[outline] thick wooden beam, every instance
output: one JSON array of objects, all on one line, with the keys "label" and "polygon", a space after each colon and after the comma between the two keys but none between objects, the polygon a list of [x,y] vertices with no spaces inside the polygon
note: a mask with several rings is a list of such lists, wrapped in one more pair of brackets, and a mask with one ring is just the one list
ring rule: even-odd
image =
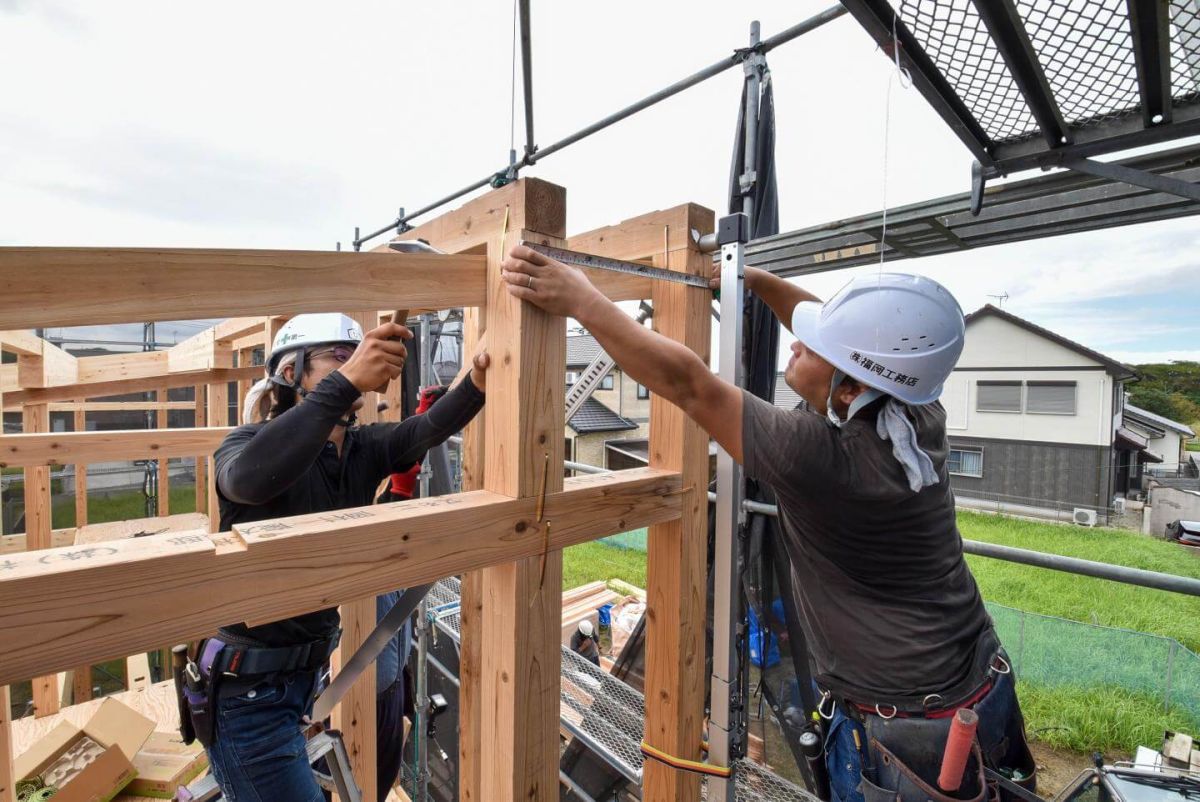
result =
[{"label": "thick wooden beam", "polygon": [[[207,385],[207,428],[213,432],[219,432],[220,436],[206,453],[204,459],[207,464],[206,478],[207,500],[205,509],[209,517],[209,532],[217,532],[220,528],[219,506],[216,485],[216,473],[213,453],[231,429],[228,425],[228,405],[229,397],[228,386],[225,382]],[[194,448],[190,453],[197,454]]]},{"label": "thick wooden beam", "polygon": [[[204,449],[194,452],[195,500],[195,512],[207,512],[208,489],[207,484],[207,458],[215,448],[215,444],[212,449]],[[194,429],[200,429],[206,428],[206,385],[196,385],[194,389]]]},{"label": "thick wooden beam", "polygon": [[[24,468],[24,489],[26,546],[31,550],[51,548],[52,513],[50,477],[50,468],[43,466],[32,466]],[[33,678],[32,687],[35,717],[41,717],[57,713],[61,704],[56,679],[53,673]],[[23,411],[23,432],[30,433],[22,436],[36,437],[49,431],[49,412],[46,404],[26,406]]]},{"label": "thick wooden beam", "polygon": [[16,779],[13,766],[14,750],[12,731],[11,698],[9,686],[0,686],[0,802],[16,802]]},{"label": "thick wooden beam", "polygon": [[[169,499],[170,495],[169,482],[169,456],[158,456],[157,461],[157,515],[163,517],[169,516]],[[156,425],[158,430],[163,431],[169,429],[168,398],[168,391],[165,387],[156,391],[156,401],[163,405],[158,408],[156,414]],[[184,407],[191,406],[183,402]]]},{"label": "thick wooden beam", "polygon": [[[139,412],[179,410],[190,410],[194,407],[191,402],[174,402],[162,403],[154,401],[130,401],[126,402],[116,401],[105,402],[99,401],[83,401],[79,402],[57,402],[48,404],[50,413],[61,412],[69,412],[73,413],[81,410],[89,412]],[[22,406],[18,404],[11,404],[6,402],[4,406],[4,412],[19,412]]]},{"label": "thick wooden beam", "polygon": [[19,434],[0,437],[0,467],[31,467],[127,460],[148,457],[179,457],[197,454],[211,454],[229,432],[229,427],[157,430],[120,430]]},{"label": "thick wooden beam", "polygon": [[[482,741],[481,798],[501,802],[558,799],[562,553],[548,548],[537,557],[485,569],[482,582]],[[502,224],[487,241],[488,271],[487,336],[493,362],[488,377],[488,413],[484,423],[486,447],[483,483],[487,490],[516,498],[535,498],[562,488],[565,345],[565,320],[512,298],[500,280],[500,265],[517,232],[531,229],[528,218],[541,219],[560,231],[565,218],[565,191],[550,185],[533,192],[533,179],[525,179],[524,204],[509,207],[507,232]],[[539,232],[524,236],[560,246],[562,238]],[[559,522],[547,513],[543,525],[556,529]]]},{"label": "thick wooden beam", "polygon": [[[460,582],[459,731],[459,802],[479,802],[482,798],[481,775],[483,747],[482,741],[483,595],[483,571],[464,572]],[[484,423],[488,410],[486,403],[484,409],[464,430],[460,461],[462,489],[468,491],[483,489],[484,459]],[[464,310],[462,354],[465,368],[486,333],[486,308],[469,308]]]},{"label": "thick wooden beam", "polygon": [[[255,380],[262,376],[262,367],[245,367],[218,369],[193,373],[167,375],[164,361],[161,369],[142,377],[131,379],[106,380],[103,372],[96,374],[97,381],[71,384],[43,389],[34,389],[5,392],[4,404],[46,403],[116,396],[154,391],[164,386],[172,389],[206,383],[239,381],[247,378]],[[104,357],[87,357],[80,361],[85,363],[89,359],[99,359]],[[166,352],[146,352],[164,354]]]},{"label": "thick wooden beam", "polygon": [[75,357],[28,331],[16,330],[0,332],[0,350],[17,355],[16,376],[17,386],[36,388],[77,381],[77,361]]},{"label": "thick wooden beam", "polygon": [[[86,463],[75,463],[75,524],[76,528],[84,526],[88,523],[88,504],[87,471]],[[74,433],[86,433],[86,413],[83,408],[79,408],[74,411],[73,428]]]},{"label": "thick wooden beam", "polygon": [[271,314],[292,314],[375,307],[380,298],[403,298],[416,309],[479,305],[483,299],[484,260],[478,257],[388,252],[344,252],[189,249],[35,248],[0,247],[0,329],[14,329]]},{"label": "thick wooden beam", "polygon": [[[645,737],[652,746],[682,758],[700,759],[706,676],[703,658],[705,625],[708,457],[708,435],[678,408],[653,395],[651,399],[650,460],[653,466],[680,472],[685,493],[682,518],[652,526],[648,538],[648,591]],[[622,222],[622,233],[603,230],[592,236],[598,248],[613,247],[611,255],[627,258],[656,253],[644,250],[655,243],[683,241],[685,246],[655,257],[655,264],[700,275],[710,269],[711,257],[698,252],[690,234],[692,228],[706,234],[714,229],[713,213],[691,204]],[[687,346],[708,363],[710,343],[711,295],[683,285],[656,282],[653,297],[655,330]],[[642,792],[647,802],[690,802],[700,797],[698,775],[673,769],[655,761],[645,762]]]},{"label": "thick wooden beam", "polygon": [[[23,532],[10,535],[0,536],[0,557],[26,551],[27,536]],[[51,531],[51,547],[55,548],[72,545],[78,528],[70,527],[68,528],[55,529]]]},{"label": "thick wooden beam", "polygon": [[[377,691],[376,674],[373,669],[362,673],[334,711],[332,721],[334,728],[341,731],[355,778],[359,785],[364,802],[377,802],[381,795],[386,796],[387,789],[377,789],[377,722],[376,713]],[[377,606],[375,596],[366,596],[345,602],[340,608],[342,638],[339,647],[332,660],[333,673],[341,672],[343,661],[359,649],[376,624]],[[367,425],[378,422],[377,404],[379,395],[374,392],[364,393],[364,404],[357,414],[361,423]],[[379,315],[375,310],[354,312],[352,316],[365,333],[378,325]]]},{"label": "thick wooden beam", "polygon": [[[33,676],[205,636],[230,621],[262,623],[333,606],[346,601],[543,553],[547,538],[546,526],[536,521],[537,498],[511,499],[485,491],[302,516],[235,527],[233,533],[157,535],[110,543],[8,555],[0,559],[0,671],[0,685]],[[678,474],[648,468],[566,480],[564,492],[546,495],[543,519],[553,521],[548,547],[553,550],[677,517],[682,506]]]},{"label": "thick wooden beam", "polygon": [[231,346],[217,339],[215,330],[210,328],[184,340],[164,352],[167,358],[167,373],[177,373],[234,367],[233,351]]},{"label": "thick wooden beam", "polygon": [[[668,251],[695,249],[692,230],[707,233],[712,230],[711,212],[693,204],[684,204],[666,210],[656,211],[634,217],[616,224],[573,235],[567,238],[567,247],[573,250],[625,260],[662,259]],[[704,214],[709,216],[708,229],[698,228],[705,224]]]},{"label": "thick wooden beam", "polygon": [[129,353],[84,357],[78,360],[78,376],[73,382],[60,382],[59,385],[76,383],[85,384],[126,380],[146,379],[164,375],[169,372],[168,351],[143,351]]}]

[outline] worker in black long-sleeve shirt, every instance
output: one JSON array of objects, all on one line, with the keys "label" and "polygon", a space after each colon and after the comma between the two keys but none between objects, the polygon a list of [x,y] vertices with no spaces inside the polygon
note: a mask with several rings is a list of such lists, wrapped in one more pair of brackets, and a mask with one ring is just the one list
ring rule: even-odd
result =
[{"label": "worker in black long-sleeve shirt", "polygon": [[[372,504],[373,491],[387,475],[410,468],[428,450],[464,427],[483,406],[487,355],[476,356],[471,374],[426,414],[401,422],[354,426],[354,412],[362,406],[361,395],[399,376],[407,354],[403,341],[411,336],[404,326],[386,323],[363,336],[353,320],[341,314],[299,315],[280,329],[267,364],[268,376],[247,394],[247,416],[264,415],[267,420],[240,426],[229,435],[214,455],[222,530],[240,523]],[[264,625],[230,624],[203,645],[199,663],[204,676],[219,676],[211,724],[196,719],[216,778],[227,800],[323,802],[307,761],[300,723],[310,710],[318,673],[338,642],[340,618],[335,607]]]}]

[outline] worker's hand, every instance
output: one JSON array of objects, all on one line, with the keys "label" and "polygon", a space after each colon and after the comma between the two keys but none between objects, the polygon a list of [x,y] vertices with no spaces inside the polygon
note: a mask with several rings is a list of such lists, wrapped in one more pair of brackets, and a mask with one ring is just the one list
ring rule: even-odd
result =
[{"label": "worker's hand", "polygon": [[368,392],[386,386],[387,382],[400,376],[407,356],[407,350],[403,340],[412,338],[410,330],[404,326],[389,322],[367,332],[349,359],[338,370],[361,392]]},{"label": "worker's hand", "polygon": [[472,368],[470,374],[471,381],[480,392],[486,392],[486,371],[490,365],[490,357],[486,351],[474,355],[472,363]]},{"label": "worker's hand", "polygon": [[522,245],[513,246],[508,256],[501,265],[501,274],[510,294],[520,299],[528,301],[552,314],[580,318],[580,311],[604,296],[595,288],[580,269],[562,264]]}]

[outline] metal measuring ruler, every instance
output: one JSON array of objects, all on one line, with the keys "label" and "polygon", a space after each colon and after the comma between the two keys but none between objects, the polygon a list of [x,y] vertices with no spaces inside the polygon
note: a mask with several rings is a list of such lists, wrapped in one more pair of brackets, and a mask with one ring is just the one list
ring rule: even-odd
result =
[{"label": "metal measuring ruler", "polygon": [[622,273],[709,289],[709,281],[706,277],[649,266],[641,263],[607,258],[523,240],[519,243],[547,257],[569,265],[590,269],[596,269]]}]

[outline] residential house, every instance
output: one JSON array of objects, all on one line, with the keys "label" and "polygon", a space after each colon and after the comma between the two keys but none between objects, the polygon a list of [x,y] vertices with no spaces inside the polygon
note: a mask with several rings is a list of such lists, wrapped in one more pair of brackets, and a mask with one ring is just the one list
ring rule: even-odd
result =
[{"label": "residential house", "polygon": [[[605,444],[611,440],[646,439],[649,433],[649,393],[647,389],[624,374],[619,367],[614,367],[591,396],[566,424],[566,459],[600,467],[606,467]],[[568,388],[576,382],[584,370],[601,351],[601,347],[592,335],[585,334],[567,336],[566,381]]]},{"label": "residential house", "polygon": [[1185,442],[1195,437],[1195,433],[1189,426],[1132,405],[1126,400],[1124,407],[1124,421],[1127,428],[1145,438],[1147,442],[1146,451],[1156,459],[1147,461],[1160,463],[1147,468],[1149,474],[1161,476],[1192,476],[1193,467],[1185,451]]},{"label": "residential house", "polygon": [[1159,459],[1149,450],[1147,437],[1127,425],[1124,418],[1125,384],[1138,379],[1134,368],[994,306],[987,305],[966,317],[966,342],[960,361],[945,386],[941,400],[946,409],[951,483],[960,500],[979,499],[1046,509],[1091,508],[1102,512],[1113,504],[1114,498],[1140,486],[1142,466]]}]

